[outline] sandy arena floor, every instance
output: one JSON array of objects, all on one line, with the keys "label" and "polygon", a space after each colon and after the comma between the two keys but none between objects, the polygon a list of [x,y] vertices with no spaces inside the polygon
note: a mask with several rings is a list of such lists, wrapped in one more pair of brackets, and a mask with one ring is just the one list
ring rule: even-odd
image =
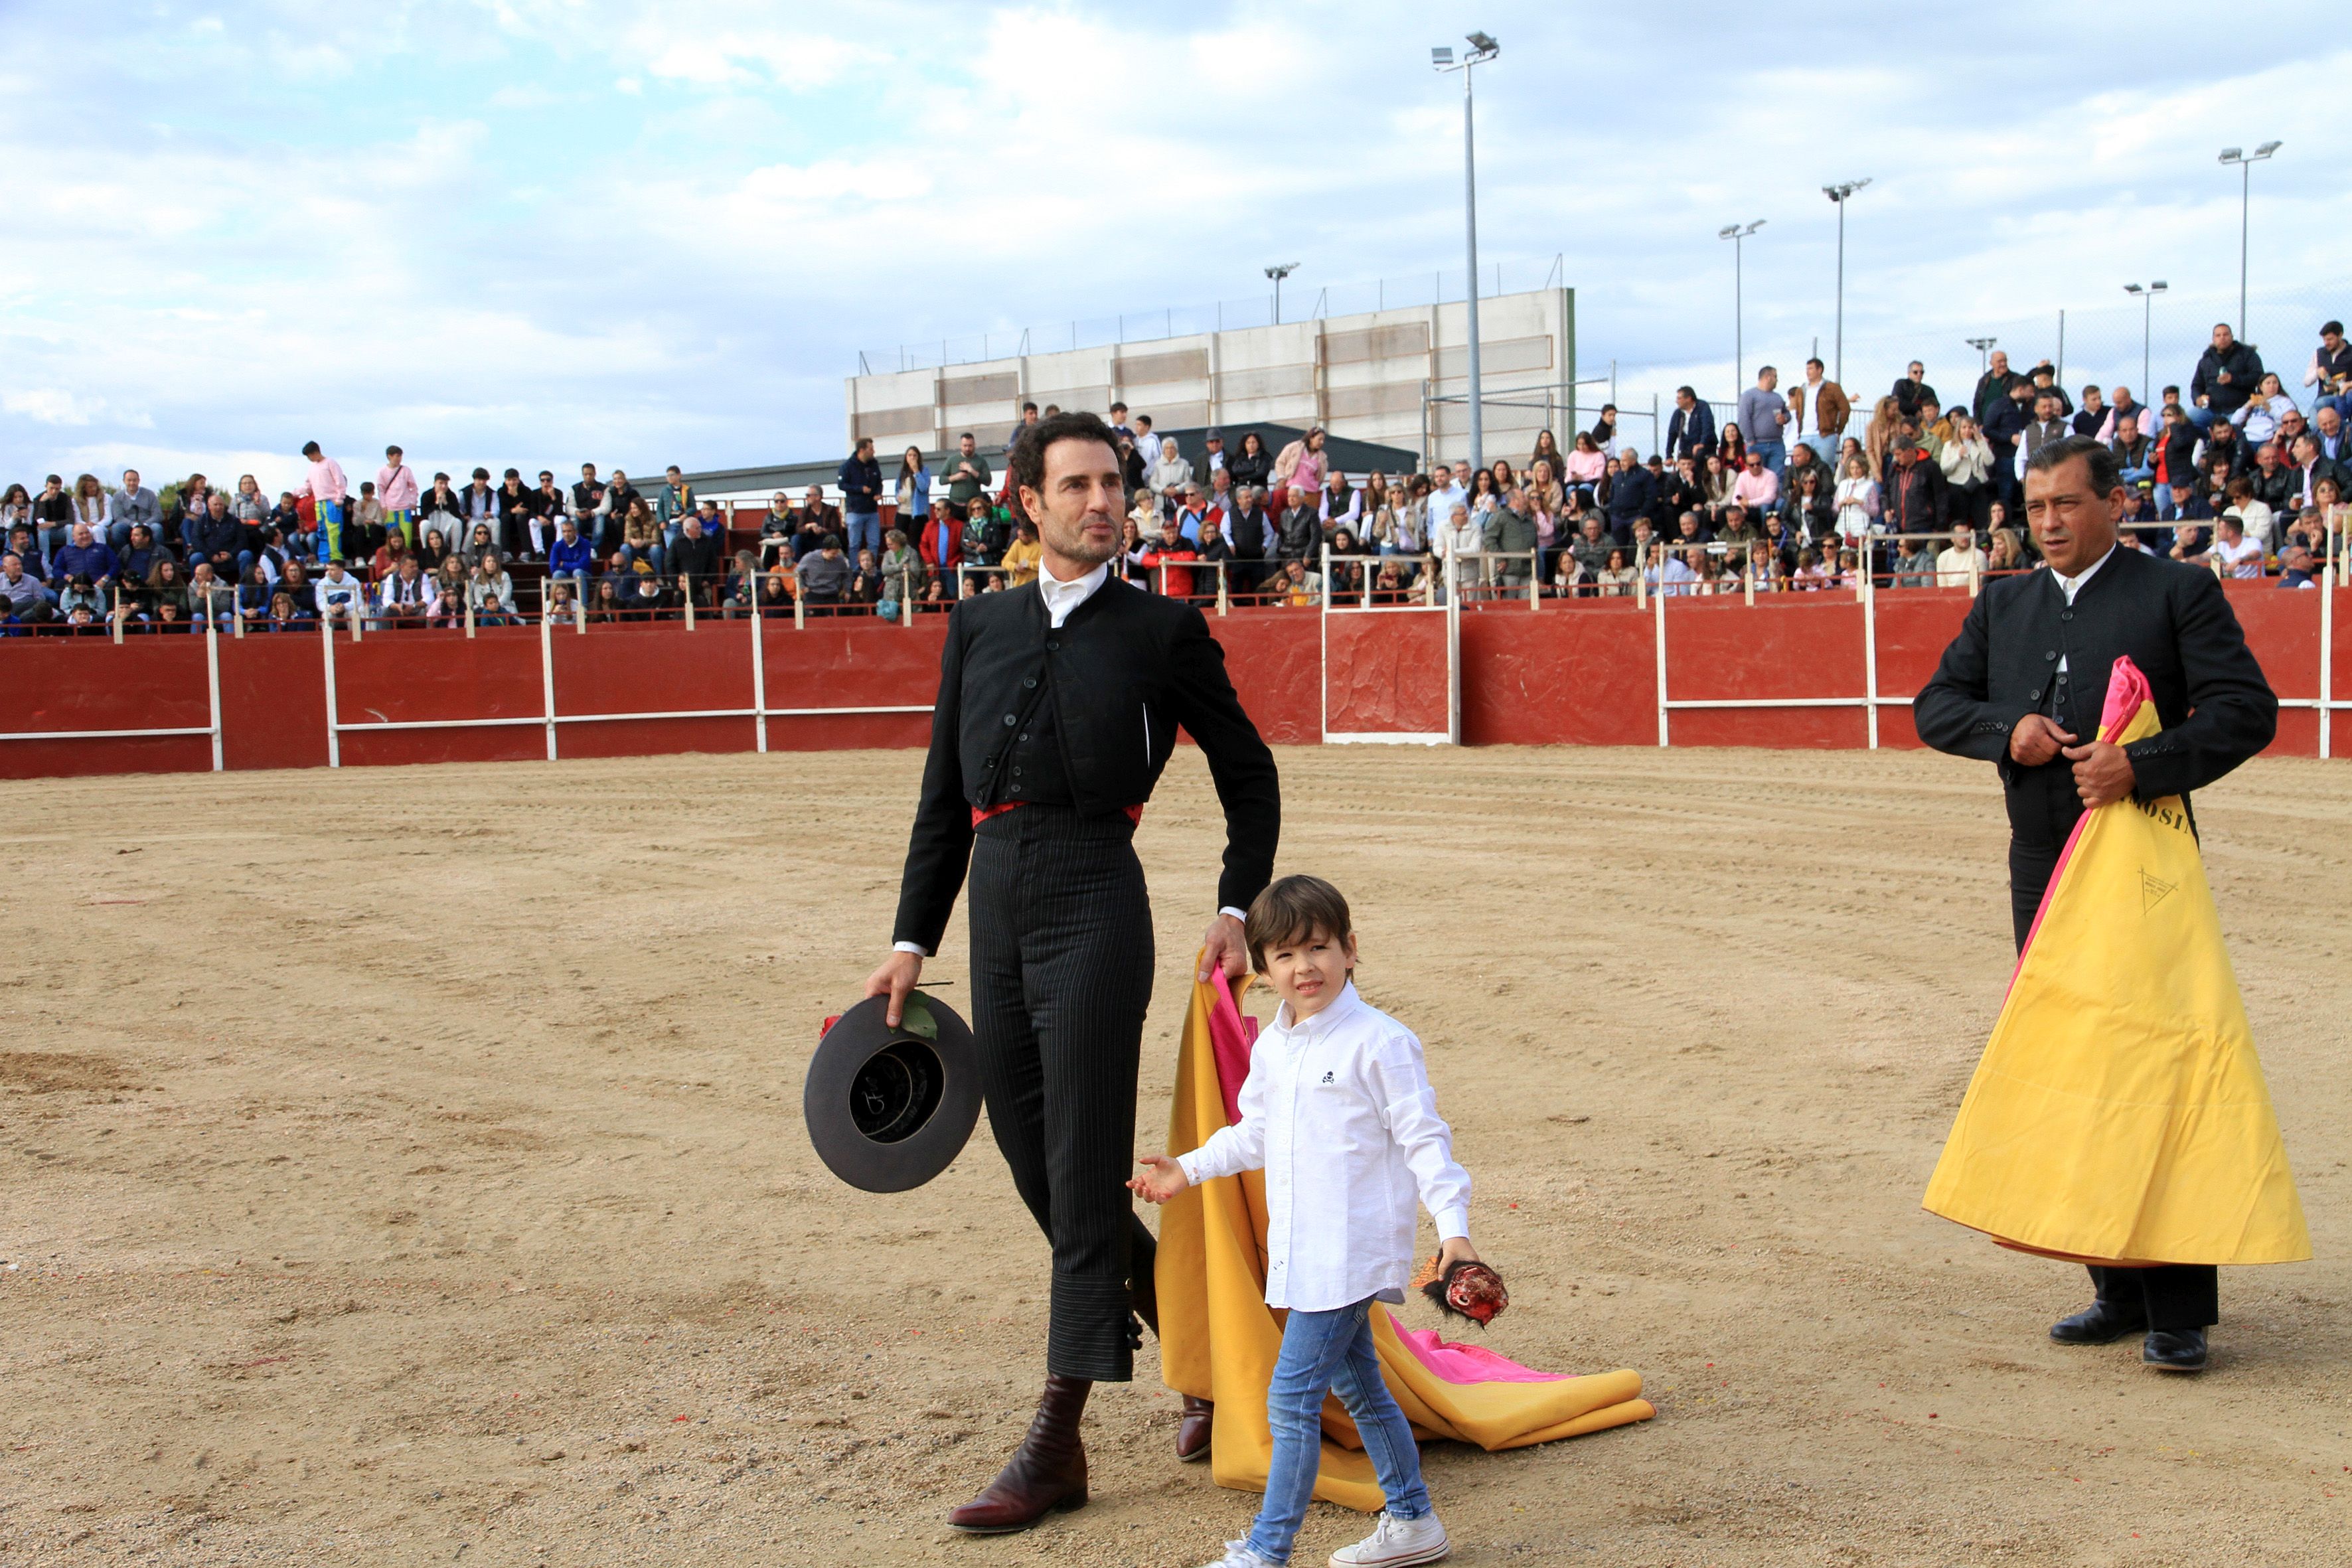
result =
[{"label": "sandy arena floor", "polygon": [[[13,900],[0,1094],[0,1562],[1196,1564],[1244,1528],[1255,1502],[1171,1458],[1175,1403],[1150,1370],[1093,1405],[1094,1505],[1018,1539],[954,1538],[941,1515],[991,1475],[1024,1425],[1041,1359],[1045,1255],[985,1131],[941,1181],[895,1198],[854,1194],[821,1169],[800,1127],[801,1079],[820,1017],[846,1003],[884,948],[919,755],[903,752],[0,784]],[[2066,1352],[2043,1331],[2086,1295],[2080,1271],[2007,1254],[1919,1211],[1916,1202],[2011,963],[1992,770],[1917,753],[1286,751],[1285,867],[1328,873],[1356,900],[1368,996],[1417,1026],[1477,1192],[1475,1236],[1516,1287],[1496,1348],[1548,1368],[1641,1368],[1662,1413],[1652,1424],[1507,1456],[1433,1447],[1431,1485],[1467,1564],[2305,1564],[2341,1562],[2352,1521],[2344,1045],[2352,1011],[2351,767],[2258,762],[2200,799],[2211,871],[2322,1261],[2227,1275],[2215,1369],[2197,1381],[2144,1372],[2135,1344]],[[1218,829],[1203,768],[1186,752],[1141,830],[1159,910],[1160,989],[1145,1060],[1144,1137],[1161,1127],[1190,954],[1209,907]],[[1295,1561],[1316,1564],[1363,1522],[1318,1505]],[[961,917],[935,977],[962,976]]]}]

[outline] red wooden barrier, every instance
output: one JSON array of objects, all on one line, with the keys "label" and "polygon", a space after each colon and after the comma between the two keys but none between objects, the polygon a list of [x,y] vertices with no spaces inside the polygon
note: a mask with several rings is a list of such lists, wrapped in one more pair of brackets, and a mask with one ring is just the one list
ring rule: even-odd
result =
[{"label": "red wooden barrier", "polygon": [[[558,757],[921,746],[927,742],[946,616],[919,617],[911,629],[864,617],[761,624],[756,664],[750,625],[709,616],[696,626],[483,628],[474,639],[439,629],[335,637],[333,674],[340,760],[345,765],[546,758],[551,679]],[[1856,747],[1868,743],[1866,646],[1874,647],[1880,745],[1916,746],[1906,700],[1924,684],[1971,601],[1958,589],[1880,592],[1867,607],[1844,594],[1665,601],[1665,700],[1782,705],[1668,708],[1671,744]],[[1463,739],[1468,743],[1657,745],[1660,700],[1656,607],[1610,600],[1477,609],[1459,616]],[[205,638],[191,635],[99,638],[23,637],[0,641],[0,733],[171,729],[205,731],[186,736],[0,740],[0,778],[203,770],[213,766]],[[1310,744],[1323,738],[1326,671],[1335,700],[1329,729],[1444,729],[1443,616],[1245,609],[1211,622],[1242,699],[1270,742]],[[220,761],[232,769],[319,766],[330,762],[327,660],[318,633],[218,638]],[[2316,754],[2323,651],[2334,660],[2332,694],[2339,719],[2352,692],[2352,637],[2322,634],[2322,595],[2249,582],[2228,589],[2249,640],[2284,704],[2274,752]],[[2352,589],[2336,590],[2336,619],[2352,615]]]}]

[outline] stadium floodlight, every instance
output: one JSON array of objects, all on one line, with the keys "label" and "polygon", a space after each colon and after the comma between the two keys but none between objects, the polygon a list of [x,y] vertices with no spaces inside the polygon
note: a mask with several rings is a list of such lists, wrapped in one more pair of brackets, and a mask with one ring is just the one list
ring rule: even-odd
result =
[{"label": "stadium floodlight", "polygon": [[2150,338],[2152,327],[2152,302],[2155,295],[2168,290],[2167,281],[2158,279],[2144,286],[2138,283],[2131,283],[2124,286],[2126,292],[2142,300],[2144,310],[2143,356],[2143,374],[2139,395],[2143,401],[2152,389],[2149,384],[2150,370]]},{"label": "stadium floodlight", "polygon": [[1989,368],[1989,353],[1999,342],[1998,338],[1993,336],[1966,338],[1967,344],[1979,352],[1980,356],[1980,373]]},{"label": "stadium floodlight", "polygon": [[1843,247],[1846,205],[1852,195],[1873,182],[1870,176],[1856,180],[1822,186],[1823,192],[1838,208],[1838,233],[1836,304],[1836,379],[1843,383]]},{"label": "stadium floodlight", "polygon": [[1465,36],[1471,51],[1457,60],[1451,47],[1432,47],[1432,67],[1440,72],[1458,70],[1464,76],[1465,90],[1465,225],[1468,284],[1466,291],[1467,395],[1470,420],[1470,459],[1474,468],[1483,467],[1483,403],[1476,240],[1473,75],[1472,67],[1493,60],[1499,55],[1499,43],[1484,31],[1474,31]]},{"label": "stadium floodlight", "polygon": [[1728,239],[1735,243],[1735,384],[1732,401],[1736,403],[1744,384],[1744,273],[1742,250],[1745,238],[1753,235],[1765,225],[1766,220],[1758,219],[1743,226],[1736,223],[1723,226],[1718,232],[1718,240]]},{"label": "stadium floodlight", "polygon": [[2251,154],[2237,147],[2225,148],[2220,153],[2219,162],[2225,165],[2236,164],[2242,170],[2242,222],[2241,303],[2236,330],[2239,338],[2245,336],[2247,308],[2247,264],[2250,216],[2250,188],[2251,168],[2254,163],[2268,160],[2283,146],[2283,142],[2273,140],[2260,144]]},{"label": "stadium floodlight", "polygon": [[1282,280],[1298,268],[1300,263],[1294,262],[1265,267],[1264,274],[1275,282],[1275,324],[1280,324],[1280,290]]}]

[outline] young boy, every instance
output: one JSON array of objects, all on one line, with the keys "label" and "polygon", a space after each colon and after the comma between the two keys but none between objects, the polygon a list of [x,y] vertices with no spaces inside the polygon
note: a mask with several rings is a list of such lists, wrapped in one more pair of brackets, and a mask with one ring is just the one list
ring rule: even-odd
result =
[{"label": "young boy", "polygon": [[1289,1310],[1266,1404],[1273,1447],[1265,1501],[1246,1542],[1231,1542],[1216,1568],[1278,1568],[1286,1563],[1318,1477],[1322,1403],[1335,1389],[1358,1428],[1388,1503],[1371,1537],[1331,1554],[1333,1568],[1400,1568],[1442,1561],[1451,1544],[1427,1498],[1409,1424],[1381,1379],[1369,1315],[1373,1301],[1401,1302],[1414,1261],[1415,1193],[1435,1219],[1443,1265],[1476,1258],[1466,1233],[1470,1177],[1452,1158],[1450,1129],[1436,1111],[1418,1039],[1406,1027],[1361,1001],[1349,980],[1358,952],[1347,901],[1328,882],[1295,875],[1274,882],[1250,907],[1244,929],[1252,963],[1283,1000],[1274,1021],[1258,1037],[1239,1100],[1241,1118],[1182,1157],[1146,1156],[1150,1173],[1129,1184],[1150,1201],[1164,1204],[1190,1184],[1263,1167],[1268,1215],[1267,1305]]}]

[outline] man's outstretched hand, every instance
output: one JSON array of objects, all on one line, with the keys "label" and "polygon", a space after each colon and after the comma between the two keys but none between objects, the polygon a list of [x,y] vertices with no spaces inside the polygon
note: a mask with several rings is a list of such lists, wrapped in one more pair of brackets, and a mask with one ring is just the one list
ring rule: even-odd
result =
[{"label": "man's outstretched hand", "polygon": [[1132,1191],[1153,1204],[1168,1203],[1190,1184],[1180,1162],[1164,1154],[1143,1155],[1138,1163],[1149,1169],[1149,1174],[1130,1179],[1126,1184]]},{"label": "man's outstretched hand", "polygon": [[902,951],[894,951],[887,961],[869,976],[865,989],[865,996],[887,995],[886,1023],[894,1029],[900,1024],[906,997],[917,985],[924,960],[920,955]]},{"label": "man's outstretched hand", "polygon": [[1240,976],[1246,967],[1247,949],[1243,922],[1221,911],[1211,923],[1202,940],[1202,953],[1196,981],[1206,982],[1214,973],[1221,973],[1229,979]]}]

